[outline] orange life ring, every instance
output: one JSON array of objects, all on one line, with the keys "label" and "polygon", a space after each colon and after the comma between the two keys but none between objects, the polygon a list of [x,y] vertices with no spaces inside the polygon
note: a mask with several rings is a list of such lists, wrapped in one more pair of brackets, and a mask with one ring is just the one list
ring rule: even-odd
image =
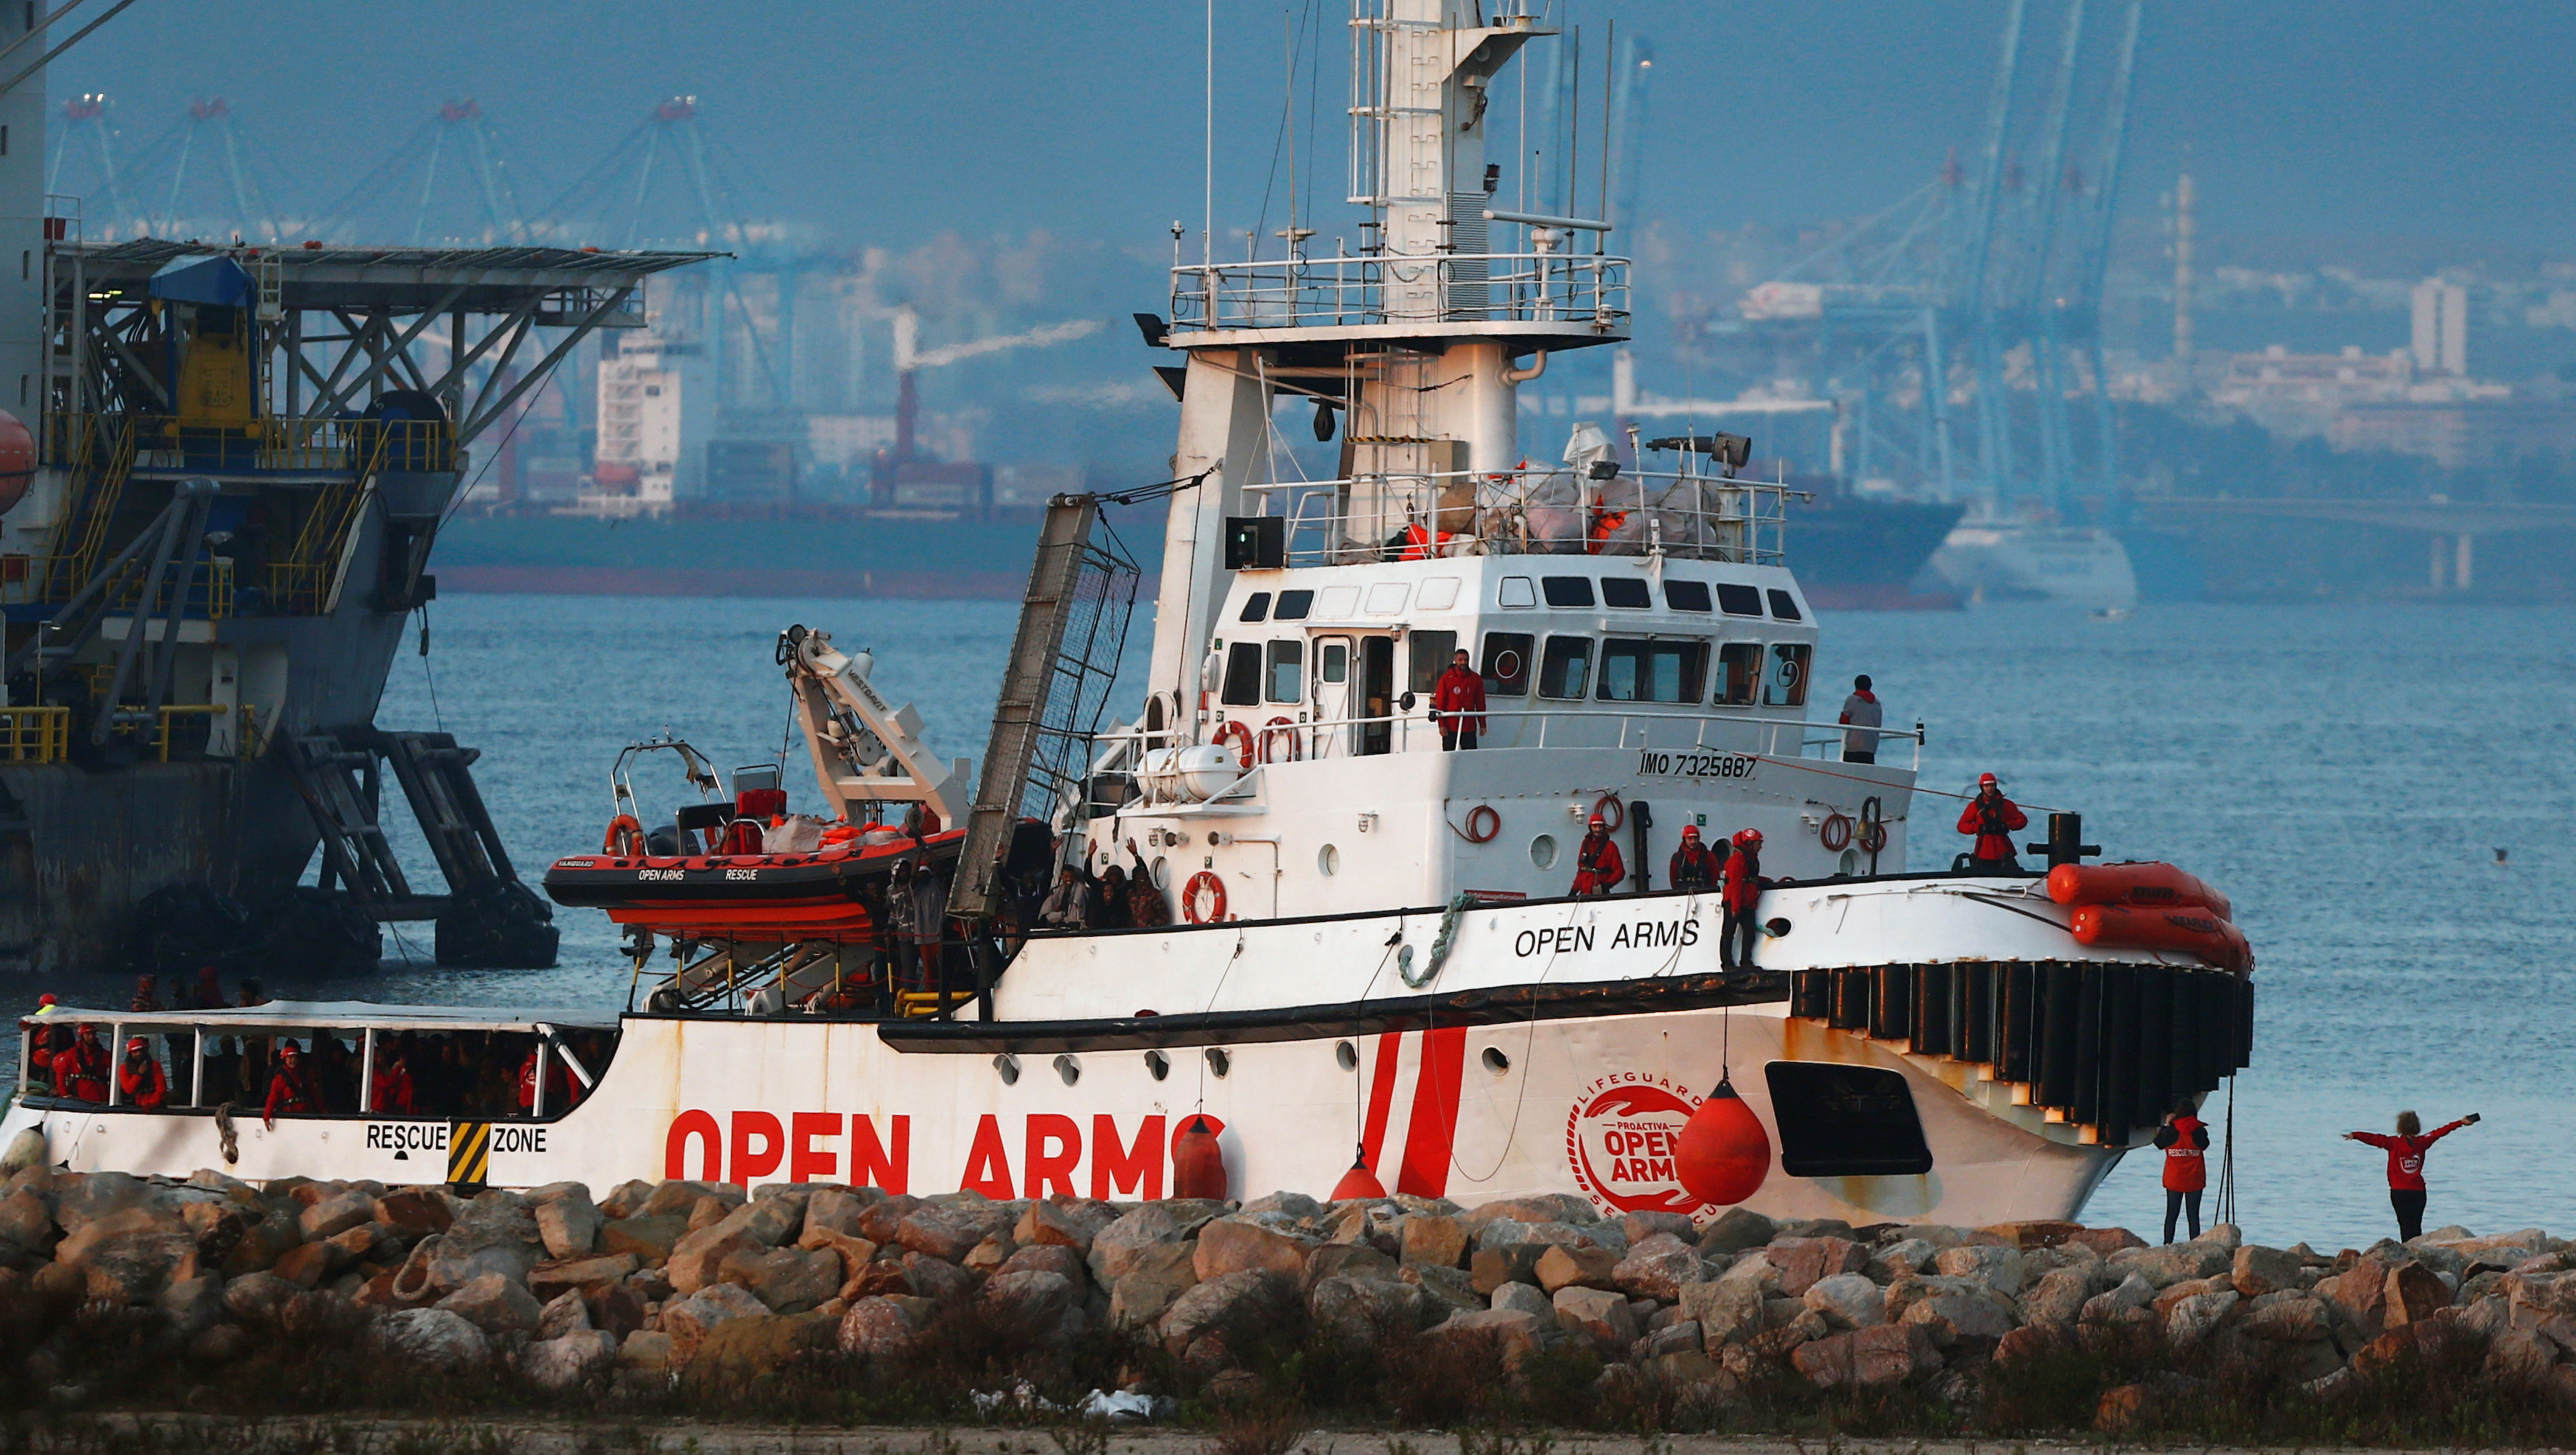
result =
[{"label": "orange life ring", "polygon": [[[1294,762],[1301,757],[1302,747],[1295,723],[1285,717],[1273,717],[1259,735],[1259,760],[1265,764],[1277,761]],[[1285,741],[1285,753],[1274,753],[1273,746],[1274,737]]]},{"label": "orange life ring", "polygon": [[1606,831],[1615,833],[1624,825],[1624,805],[1616,792],[1606,792],[1592,805],[1591,814],[1603,817]]},{"label": "orange life ring", "polygon": [[[1498,812],[1490,805],[1479,804],[1469,811],[1463,836],[1470,842],[1480,844],[1489,842],[1498,836],[1501,826]],[[1479,821],[1480,815],[1485,826],[1479,833]]]},{"label": "orange life ring", "polygon": [[1232,742],[1239,745],[1236,752],[1236,769],[1240,771],[1250,768],[1255,762],[1255,747],[1251,729],[1241,721],[1229,719],[1218,726],[1213,735],[1213,740],[1218,746]]},{"label": "orange life ring", "polygon": [[1819,828],[1821,845],[1830,852],[1839,852],[1851,844],[1853,832],[1853,819],[1837,811],[1828,815]]},{"label": "orange life ring", "polygon": [[638,819],[632,815],[620,813],[611,820],[604,837],[603,852],[621,858],[640,857],[644,851],[644,832]]},{"label": "orange life ring", "polygon": [[[1181,898],[1181,906],[1186,920],[1192,924],[1220,922],[1225,918],[1227,899],[1225,887],[1220,877],[1211,870],[1202,870],[1193,875],[1186,885]],[[1199,900],[1203,892],[1211,897],[1209,908],[1202,914]]]}]

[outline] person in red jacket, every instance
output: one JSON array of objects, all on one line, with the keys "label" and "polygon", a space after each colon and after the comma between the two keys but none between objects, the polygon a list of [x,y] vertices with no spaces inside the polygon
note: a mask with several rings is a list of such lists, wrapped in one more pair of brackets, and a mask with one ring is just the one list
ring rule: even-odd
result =
[{"label": "person in red jacket", "polygon": [[167,1105],[167,1083],[160,1064],[151,1056],[145,1038],[130,1037],[126,1044],[124,1059],[118,1070],[118,1087],[121,1104],[140,1109],[161,1109]]},{"label": "person in red jacket", "polygon": [[[575,1100],[574,1080],[560,1055],[547,1056],[548,1069],[546,1081],[545,1113],[550,1116],[560,1115],[571,1108]],[[516,1081],[518,1110],[525,1115],[535,1115],[538,1053],[533,1047],[520,1068]]]},{"label": "person in red jacket", "polygon": [[67,1044],[67,1034],[62,1026],[47,1023],[58,1005],[57,997],[50,993],[40,994],[36,1013],[20,1024],[29,1028],[29,1046],[27,1054],[27,1067],[30,1079],[39,1088],[53,1087],[53,1064],[58,1042]]},{"label": "person in red jacket", "polygon": [[85,1023],[78,1025],[68,1046],[57,1049],[53,1061],[56,1095],[72,1099],[101,1103],[107,1100],[108,1057],[94,1025]]},{"label": "person in red jacket", "polygon": [[2421,1235],[2428,1188],[2423,1173],[2425,1155],[2433,1143],[2457,1129],[2478,1124],[2481,1118],[2473,1113],[2424,1134],[2416,1112],[2408,1110],[2397,1113],[2394,1136],[2361,1131],[2346,1132],[2344,1138],[2387,1151],[2387,1176],[2392,1207],[2400,1227],[2400,1241],[2410,1241]]},{"label": "person in red jacket", "polygon": [[1992,873],[2021,873],[2010,834],[2027,826],[2025,813],[2001,793],[1996,776],[1990,772],[1981,775],[1978,794],[1964,809],[1956,827],[1961,834],[1976,836],[1969,872]]},{"label": "person in red jacket", "polygon": [[265,1128],[273,1132],[278,1115],[317,1115],[323,1108],[318,1088],[297,1044],[292,1041],[279,1041],[277,1049],[278,1061],[265,1095],[263,1120]]},{"label": "person in red jacket", "polygon": [[1595,812],[1589,819],[1587,834],[1578,847],[1577,870],[1572,892],[1578,896],[1605,896],[1626,878],[1624,863],[1615,841],[1609,833],[1604,816]]},{"label": "person in red jacket", "polygon": [[380,1041],[370,1082],[369,1109],[376,1114],[410,1116],[415,1112],[414,1084],[407,1066],[406,1044],[408,1032],[402,1038]]},{"label": "person in red jacket", "polygon": [[1720,944],[1722,970],[1754,969],[1754,950],[1760,934],[1755,916],[1763,886],[1759,857],[1764,838],[1758,829],[1739,830],[1731,839],[1732,851],[1726,864],[1721,901],[1723,910]]},{"label": "person in red jacket", "polygon": [[1444,751],[1476,748],[1485,724],[1486,697],[1481,675],[1471,669],[1469,652],[1460,648],[1435,685],[1432,703],[1434,720],[1440,731]]},{"label": "person in red jacket", "polygon": [[1668,888],[1677,891],[1706,891],[1716,887],[1723,868],[1719,858],[1705,849],[1697,825],[1684,825],[1681,841],[1668,863]]},{"label": "person in red jacket", "polygon": [[2177,1214],[2187,1209],[2190,1236],[2196,1241],[2201,1235],[2201,1203],[2206,1184],[2205,1153],[2211,1139],[2206,1124],[2197,1117],[2191,1100],[2179,1102],[2166,1122],[2155,1135],[2152,1144],[2164,1152],[2163,1185],[2167,1193],[2163,1242],[2173,1243]]}]

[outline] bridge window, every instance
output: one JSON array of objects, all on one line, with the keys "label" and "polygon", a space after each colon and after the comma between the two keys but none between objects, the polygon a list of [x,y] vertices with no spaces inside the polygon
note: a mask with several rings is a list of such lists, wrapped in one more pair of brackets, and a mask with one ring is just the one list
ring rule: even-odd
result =
[{"label": "bridge window", "polygon": [[1729,583],[1718,583],[1715,588],[1719,609],[1729,615],[1759,618],[1764,615],[1760,590],[1749,585]]},{"label": "bridge window", "polygon": [[1596,605],[1591,578],[1582,576],[1548,576],[1542,578],[1543,593],[1548,606],[1559,608],[1590,608]]},{"label": "bridge window", "polygon": [[1348,681],[1349,650],[1346,639],[1334,639],[1323,643],[1319,656],[1319,673],[1321,681],[1331,684],[1339,684]]},{"label": "bridge window", "polygon": [[1330,621],[1345,621],[1357,615],[1359,604],[1359,588],[1355,586],[1324,587],[1317,607],[1322,617]]},{"label": "bridge window", "polygon": [[1766,1065],[1766,1076],[1781,1142],[1783,1171],[1798,1177],[1919,1175],[1931,1171],[1933,1163],[1909,1086],[1901,1073],[1886,1069],[1813,1062],[1776,1062]]},{"label": "bridge window", "polygon": [[1520,609],[1532,608],[1537,604],[1531,578],[1524,576],[1505,576],[1499,579],[1497,599],[1498,605],[1505,608]]},{"label": "bridge window", "polygon": [[1267,644],[1268,684],[1268,700],[1274,703],[1294,703],[1302,701],[1304,671],[1303,640],[1277,640]]},{"label": "bridge window", "polygon": [[1284,621],[1305,619],[1309,614],[1314,594],[1312,590],[1286,590],[1279,593],[1275,619]]},{"label": "bridge window", "polygon": [[1619,577],[1604,577],[1600,583],[1603,603],[1607,607],[1627,609],[1652,609],[1652,598],[1648,584],[1642,579]]},{"label": "bridge window", "polygon": [[1720,647],[1718,681],[1714,706],[1745,706],[1754,704],[1762,667],[1762,647],[1756,642],[1729,642]]},{"label": "bridge window", "polygon": [[1764,687],[1764,704],[1772,706],[1801,706],[1806,702],[1811,647],[1806,644],[1774,644]]},{"label": "bridge window", "polygon": [[1586,696],[1593,643],[1590,637],[1561,635],[1548,637],[1542,661],[1538,689],[1541,698],[1579,700]]},{"label": "bridge window", "polygon": [[1773,587],[1768,592],[1772,615],[1779,620],[1793,622],[1802,620],[1802,614],[1793,596],[1788,591]]},{"label": "bridge window", "polygon": [[1251,593],[1246,600],[1239,617],[1240,622],[1257,623],[1267,619],[1271,603],[1271,593],[1263,591]]},{"label": "bridge window", "polygon": [[1526,697],[1530,690],[1529,672],[1534,646],[1534,636],[1522,633],[1491,632],[1485,635],[1482,672],[1488,696]]},{"label": "bridge window", "polygon": [[1408,635],[1408,685],[1410,691],[1427,695],[1436,690],[1440,676],[1445,672],[1457,647],[1457,633],[1450,631],[1434,631],[1414,630]]},{"label": "bridge window", "polygon": [[1258,643],[1237,642],[1229,648],[1221,695],[1222,704],[1233,706],[1252,706],[1259,704],[1262,678],[1262,645]]},{"label": "bridge window", "polygon": [[1669,578],[1663,583],[1667,608],[1676,612],[1709,613],[1712,609],[1709,587],[1705,582]]},{"label": "bridge window", "polygon": [[1647,640],[1612,638],[1604,640],[1597,696],[1604,701],[1663,703],[1697,703],[1702,686],[1707,652],[1706,643],[1680,640]]}]

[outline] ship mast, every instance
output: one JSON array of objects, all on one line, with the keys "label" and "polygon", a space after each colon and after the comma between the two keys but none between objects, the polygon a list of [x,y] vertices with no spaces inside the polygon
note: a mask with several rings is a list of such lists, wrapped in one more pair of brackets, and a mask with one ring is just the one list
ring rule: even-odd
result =
[{"label": "ship mast", "polygon": [[1518,468],[1517,389],[1553,351],[1625,339],[1628,259],[1606,255],[1607,220],[1541,216],[1497,207],[1497,168],[1487,164],[1490,88],[1498,72],[1531,40],[1555,34],[1520,12],[1485,23],[1476,0],[1353,0],[1351,21],[1350,203],[1363,209],[1356,243],[1337,237],[1332,256],[1308,256],[1301,230],[1291,227],[1284,258],[1175,264],[1169,330],[1159,341],[1188,355],[1174,475],[1187,483],[1174,495],[1167,522],[1145,728],[1168,742],[1193,736],[1201,673],[1226,579],[1224,542],[1228,517],[1287,513],[1293,503],[1268,475],[1270,406],[1281,392],[1315,397],[1343,420],[1342,478],[1329,484],[1328,530],[1356,530],[1454,508],[1442,496],[1473,495],[1473,476]]}]

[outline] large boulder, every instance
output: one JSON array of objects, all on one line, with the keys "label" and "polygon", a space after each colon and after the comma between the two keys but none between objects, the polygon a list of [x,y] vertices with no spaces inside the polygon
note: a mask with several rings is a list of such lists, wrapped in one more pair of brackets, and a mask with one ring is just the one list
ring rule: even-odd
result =
[{"label": "large boulder", "polygon": [[2108,1259],[2114,1270],[2125,1276],[2134,1272],[2158,1290],[2183,1281],[2206,1278],[2229,1272],[2233,1261],[2233,1249],[2213,1241],[2204,1240],[2158,1247],[2124,1251]]},{"label": "large boulder", "polygon": [[572,1390],[603,1376],[617,1363],[617,1340],[605,1331],[583,1329],[530,1343],[517,1362],[522,1373],[541,1388],[557,1392]]},{"label": "large boulder", "polygon": [[1589,1339],[1611,1357],[1623,1357],[1641,1333],[1625,1296],[1613,1290],[1567,1284],[1553,1292],[1553,1305],[1560,1328]]},{"label": "large boulder", "polygon": [[675,1365],[686,1365],[708,1333],[723,1323],[740,1318],[769,1315],[770,1310],[749,1292],[732,1284],[708,1284],[687,1297],[666,1305],[661,1314],[661,1330],[672,1339],[672,1360]]},{"label": "large boulder", "polygon": [[225,1312],[233,1318],[247,1324],[268,1325],[275,1323],[288,1300],[304,1289],[299,1285],[264,1271],[242,1275],[225,1282],[221,1299]]},{"label": "large boulder", "polygon": [[915,1294],[943,1303],[949,1303],[973,1296],[978,1281],[974,1274],[956,1264],[916,1252],[906,1252],[900,1262],[905,1281]]},{"label": "large boulder", "polygon": [[1976,1279],[2008,1297],[2017,1295],[2027,1283],[2029,1275],[2028,1263],[2019,1249],[1986,1245],[1964,1245],[1941,1250],[1935,1257],[1935,1266],[1942,1275]]},{"label": "large boulder", "polygon": [[321,1241],[362,1223],[373,1222],[375,1215],[375,1199],[362,1192],[348,1191],[321,1198],[302,1209],[298,1222],[303,1237],[309,1241]]},{"label": "large boulder", "polygon": [[2232,1288],[2195,1293],[2176,1302],[2168,1309],[2165,1318],[2165,1332],[2168,1343],[2176,1349],[2192,1348],[2207,1338],[2240,1300],[2240,1295]]},{"label": "large boulder", "polygon": [[1245,1269],[1207,1278],[1181,1294],[1166,1312],[1157,1328],[1168,1351],[1180,1355],[1204,1337],[1214,1337],[1235,1352],[1278,1330],[1295,1309],[1292,1280],[1266,1269]]},{"label": "large boulder", "polygon": [[1198,1283],[1193,1246],[1185,1243],[1166,1243],[1138,1248],[1128,1257],[1126,1270],[1110,1286],[1109,1322],[1117,1328],[1150,1327],[1157,1325],[1176,1299]]},{"label": "large boulder", "polygon": [[2232,1261],[2230,1277],[2235,1291],[2244,1298],[2253,1299],[2272,1293],[2299,1287],[2303,1265],[2298,1256],[2287,1251],[2254,1244],[2244,1244],[2236,1249]]},{"label": "large boulder", "polygon": [[1560,1193],[1534,1195],[1498,1200],[1479,1205],[1461,1215],[1461,1220],[1471,1235],[1480,1234],[1485,1227],[1498,1220],[1510,1220],[1528,1223],[1592,1224],[1598,1222],[1598,1214],[1587,1200],[1577,1195]]},{"label": "large boulder", "polygon": [[2290,1293],[2277,1298],[2265,1297],[2244,1318],[2242,1326],[2248,1336],[2284,1343],[2304,1343],[2333,1336],[2333,1322],[2326,1303],[2313,1297]]},{"label": "large boulder", "polygon": [[164,1192],[150,1183],[126,1173],[109,1171],[85,1174],[56,1174],[52,1181],[54,1196],[54,1218],[67,1237],[81,1232],[91,1221],[137,1208],[153,1208],[175,1217],[178,1212]]},{"label": "large boulder", "polygon": [[1779,1273],[1779,1293],[1786,1297],[1797,1297],[1822,1278],[1838,1274],[1864,1272],[1868,1259],[1867,1251],[1851,1239],[1830,1236],[1786,1238],[1775,1241],[1765,1255]]},{"label": "large boulder", "polygon": [[925,1203],[908,1213],[897,1226],[892,1241],[909,1250],[948,1262],[959,1263],[990,1235],[1008,1230],[1017,1217],[1009,1203]]},{"label": "large boulder", "polygon": [[1539,1285],[1552,1295],[1565,1288],[1576,1287],[1607,1290],[1616,1288],[1615,1272],[1622,1260],[1605,1248],[1587,1246],[1550,1245],[1533,1264],[1532,1272]]},{"label": "large boulder", "polygon": [[1939,1367],[1942,1359],[1926,1331],[1919,1323],[1883,1326],[1832,1335],[1797,1346],[1790,1355],[1794,1367],[1814,1384],[1826,1389],[1882,1387],[1896,1384]]},{"label": "large boulder", "polygon": [[1633,1242],[1628,1254],[1611,1269],[1612,1284],[1633,1297],[1652,1298],[1665,1303],[1678,1299],[1680,1286],[1706,1277],[1706,1265],[1696,1246],[1677,1233],[1654,1230]]},{"label": "large boulder", "polygon": [[1739,1207],[1729,1210],[1712,1221],[1700,1235],[1699,1246],[1705,1254],[1736,1254],[1763,1247],[1775,1236],[1776,1226],[1771,1218]]},{"label": "large boulder", "polygon": [[2055,1328],[2072,1327],[2081,1315],[2085,1302],[2095,1291],[2094,1275],[2089,1269],[2075,1267],[2063,1267],[2044,1273],[2023,1292],[2019,1301],[2020,1317],[2024,1323]]},{"label": "large boulder", "polygon": [[[1106,1203],[1087,1201],[1060,1201],[1041,1199],[1030,1201],[1012,1230],[1014,1241],[1023,1246],[1057,1246],[1072,1249],[1078,1255],[1086,1255],[1098,1233],[1115,1220],[1119,1213]],[[813,1215],[809,1209],[809,1224]]]},{"label": "large boulder", "polygon": [[685,1368],[689,1380],[735,1388],[796,1363],[831,1340],[835,1327],[829,1320],[807,1315],[779,1315],[763,1313],[725,1321],[707,1329],[688,1355]]},{"label": "large boulder", "polygon": [[828,1250],[802,1251],[782,1248],[752,1247],[739,1249],[727,1257],[721,1267],[723,1281],[743,1286],[771,1311],[786,1314],[807,1312],[836,1297],[845,1279],[841,1256]]},{"label": "large boulder", "polygon": [[1539,1353],[1545,1346],[1550,1325],[1534,1314],[1517,1309],[1482,1309],[1457,1312],[1424,1334],[1424,1339],[1433,1346],[1466,1349],[1483,1348],[1498,1353],[1507,1368],[1518,1369],[1523,1361]]},{"label": "large boulder", "polygon": [[1104,1287],[1112,1286],[1147,1249],[1186,1242],[1203,1225],[1224,1212],[1224,1204],[1201,1200],[1167,1199],[1144,1203],[1110,1223],[1095,1235],[1086,1257],[1095,1282]]},{"label": "large boulder", "polygon": [[680,1216],[639,1216],[604,1223],[598,1242],[599,1251],[609,1254],[632,1254],[648,1265],[662,1265],[673,1255],[678,1242],[688,1231],[686,1219]]},{"label": "large boulder", "polygon": [[1678,1302],[1679,1318],[1700,1324],[1707,1351],[1714,1356],[1728,1344],[1740,1342],[1761,1332],[1764,1324],[1764,1293],[1761,1285],[1751,1280],[1720,1279],[1684,1284]]},{"label": "large boulder", "polygon": [[1200,1229],[1195,1252],[1195,1268],[1202,1283],[1227,1274],[1259,1270],[1279,1274],[1295,1282],[1303,1277],[1307,1257],[1321,1245],[1319,1240],[1294,1235],[1239,1217],[1225,1217],[1210,1222]]},{"label": "large boulder", "polygon": [[525,1287],[496,1273],[479,1275],[433,1306],[464,1318],[488,1334],[534,1331],[540,1323],[543,1307]]},{"label": "large boulder", "polygon": [[554,1260],[537,1265],[530,1270],[526,1283],[531,1293],[542,1300],[549,1300],[569,1290],[593,1289],[615,1284],[639,1270],[640,1262],[633,1254],[616,1254]]},{"label": "large boulder", "polygon": [[0,1265],[27,1271],[46,1258],[56,1237],[51,1204],[31,1189],[22,1188],[0,1199]]},{"label": "large boulder", "polygon": [[444,1196],[426,1189],[411,1188],[394,1191],[375,1201],[372,1215],[376,1221],[408,1246],[430,1235],[446,1232],[453,1225],[454,1213]]},{"label": "large boulder", "polygon": [[576,1186],[564,1193],[539,1205],[535,1215],[540,1235],[548,1254],[555,1259],[568,1259],[586,1256],[593,1252],[606,1219],[584,1190]]},{"label": "large boulder", "polygon": [[2452,1301],[2452,1290],[2432,1269],[2421,1263],[2408,1263],[2391,1270],[2387,1276],[2384,1301],[2386,1325],[2391,1328],[2431,1318],[2436,1312],[2450,1308]]},{"label": "large boulder", "polygon": [[853,1302],[840,1319],[836,1339],[843,1352],[875,1358],[896,1358],[910,1351],[922,1328],[906,1302],[916,1302],[883,1297],[866,1297]]},{"label": "large boulder", "polygon": [[1460,1218],[1418,1214],[1404,1219],[1400,1239],[1400,1256],[1403,1263],[1444,1267],[1463,1266],[1468,1252],[1470,1235],[1466,1223]]},{"label": "large boulder", "polygon": [[1389,1339],[1411,1334],[1420,1328],[1432,1302],[1418,1284],[1407,1284],[1391,1278],[1338,1276],[1317,1281],[1308,1295],[1308,1310],[1317,1330],[1353,1352],[1371,1349]]},{"label": "large boulder", "polygon": [[175,1274],[194,1277],[198,1251],[197,1238],[175,1209],[141,1202],[88,1219],[54,1248],[54,1262],[84,1271],[89,1299],[119,1305],[147,1303],[159,1294]]},{"label": "large boulder", "polygon": [[1067,1312],[1075,1306],[1081,1294],[1080,1285],[1062,1272],[1035,1269],[1015,1272],[996,1272],[980,1289],[979,1300],[995,1319],[1026,1338],[1051,1338],[1061,1331]]},{"label": "large boulder", "polygon": [[460,1372],[481,1366],[490,1359],[491,1345],[488,1336],[471,1322],[450,1310],[430,1308],[398,1310],[383,1316],[377,1327],[379,1339],[388,1351],[411,1362],[447,1372]]},{"label": "large boulder", "polygon": [[1555,1317],[1555,1306],[1550,1296],[1535,1285],[1514,1282],[1502,1285],[1494,1290],[1490,1298],[1490,1307],[1498,1309],[1514,1309],[1533,1314],[1552,1323]]},{"label": "large boulder", "polygon": [[664,1270],[676,1292],[686,1295],[723,1280],[724,1263],[738,1253],[769,1251],[768,1247],[739,1228],[729,1228],[723,1221],[684,1234],[675,1245]]},{"label": "large boulder", "polygon": [[533,1337],[539,1341],[554,1339],[570,1333],[589,1331],[594,1327],[587,1305],[579,1289],[570,1289],[544,1302]]},{"label": "large boulder", "polygon": [[1921,1329],[1936,1347],[1946,1350],[2000,1341],[2014,1326],[2011,1314],[1997,1299],[1970,1294],[1942,1293],[1910,1303],[1905,1310],[1902,1322],[1908,1327]]},{"label": "large boulder", "polygon": [[1831,1328],[1849,1330],[1878,1326],[1888,1321],[1886,1292],[1862,1273],[1843,1273],[1821,1279],[1807,1288],[1801,1297],[1806,1307],[1823,1315]]}]

